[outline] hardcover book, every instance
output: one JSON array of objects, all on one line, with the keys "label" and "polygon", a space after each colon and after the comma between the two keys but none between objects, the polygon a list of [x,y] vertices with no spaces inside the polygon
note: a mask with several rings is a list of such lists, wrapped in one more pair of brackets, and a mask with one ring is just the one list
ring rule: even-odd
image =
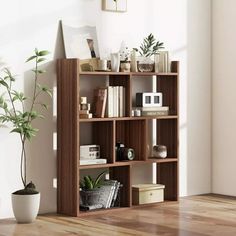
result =
[{"label": "hardcover book", "polygon": [[105,88],[99,88],[94,91],[95,101],[95,116],[100,118],[104,118],[105,114],[106,105],[107,97],[107,89]]}]

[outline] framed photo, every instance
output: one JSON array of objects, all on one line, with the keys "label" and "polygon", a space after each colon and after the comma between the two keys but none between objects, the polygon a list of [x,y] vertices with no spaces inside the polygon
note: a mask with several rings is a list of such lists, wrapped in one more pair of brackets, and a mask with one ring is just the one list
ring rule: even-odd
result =
[{"label": "framed photo", "polygon": [[119,12],[126,12],[127,10],[127,0],[102,0],[102,10],[106,11]]},{"label": "framed photo", "polygon": [[97,38],[96,27],[90,26],[86,26],[77,28],[66,25],[61,22],[62,28],[64,45],[66,58],[78,58],[82,60],[85,59],[95,58],[99,58],[99,51]]}]

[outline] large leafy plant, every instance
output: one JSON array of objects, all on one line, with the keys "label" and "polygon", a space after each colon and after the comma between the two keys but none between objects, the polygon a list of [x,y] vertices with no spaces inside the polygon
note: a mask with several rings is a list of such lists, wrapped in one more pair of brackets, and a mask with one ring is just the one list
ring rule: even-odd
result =
[{"label": "large leafy plant", "polygon": [[[1,91],[4,90],[5,92],[0,95],[0,124],[5,123],[11,125],[12,128],[10,132],[19,134],[20,139],[21,143],[21,162],[20,166],[21,180],[25,189],[20,190],[14,193],[21,194],[31,194],[38,193],[35,189],[35,185],[31,182],[27,185],[27,163],[26,146],[26,142],[31,140],[37,133],[39,130],[33,127],[32,122],[38,118],[44,118],[42,114],[37,111],[37,106],[41,106],[46,109],[49,107],[44,103],[40,102],[40,96],[44,93],[49,94],[47,95],[52,96],[50,89],[43,85],[39,83],[39,76],[45,72],[38,67],[42,62],[46,60],[45,56],[49,54],[49,52],[44,50],[42,51],[35,49],[34,54],[25,61],[28,62],[32,61],[36,64],[33,70],[32,70],[34,82],[32,94],[32,97],[26,97],[25,94],[14,89],[13,85],[16,80],[15,77],[8,68],[2,68],[0,75],[0,88],[2,87]],[[26,107],[26,103],[30,105]]]},{"label": "large leafy plant", "polygon": [[155,39],[154,35],[151,33],[145,38],[141,44],[139,49],[135,48],[134,49],[139,52],[140,55],[144,57],[149,57],[158,53],[159,50],[164,48],[164,43],[159,41]]}]

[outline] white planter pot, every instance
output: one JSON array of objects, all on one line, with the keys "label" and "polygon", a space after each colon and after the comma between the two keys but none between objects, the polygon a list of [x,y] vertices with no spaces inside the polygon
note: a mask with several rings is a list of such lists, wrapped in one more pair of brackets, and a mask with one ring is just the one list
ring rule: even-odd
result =
[{"label": "white planter pot", "polygon": [[118,53],[112,53],[111,56],[111,70],[114,72],[119,72],[120,64],[120,54]]},{"label": "white planter pot", "polygon": [[39,210],[40,200],[40,193],[36,194],[28,195],[20,195],[12,194],[12,205],[15,218],[18,223],[29,223],[33,222],[36,218]]}]

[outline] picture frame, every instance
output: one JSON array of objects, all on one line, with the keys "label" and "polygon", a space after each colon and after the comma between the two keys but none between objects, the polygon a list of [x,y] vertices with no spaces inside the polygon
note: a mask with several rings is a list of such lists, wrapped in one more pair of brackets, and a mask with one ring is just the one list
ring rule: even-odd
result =
[{"label": "picture frame", "polygon": [[144,93],[136,93],[136,103],[137,107],[161,107],[163,103],[163,97],[162,93],[155,93],[151,92],[151,93],[146,92]]},{"label": "picture frame", "polygon": [[103,11],[118,12],[127,12],[127,0],[102,0],[102,9]]},{"label": "picture frame", "polygon": [[63,35],[63,39],[66,58],[78,58],[82,60],[86,59],[99,58],[99,50],[97,36],[96,28],[95,26],[91,26],[75,27],[69,26],[61,22],[61,24]]}]

